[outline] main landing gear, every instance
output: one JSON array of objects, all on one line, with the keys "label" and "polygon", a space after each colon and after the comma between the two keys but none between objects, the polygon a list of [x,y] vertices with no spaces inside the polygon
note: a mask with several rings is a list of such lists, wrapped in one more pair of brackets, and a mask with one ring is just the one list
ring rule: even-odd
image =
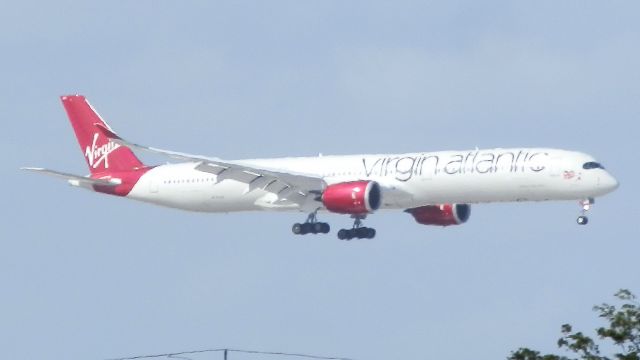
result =
[{"label": "main landing gear", "polygon": [[593,198],[589,198],[580,202],[581,208],[581,214],[577,219],[577,224],[580,225],[587,225],[589,220],[585,213],[590,210],[592,205],[596,202]]},{"label": "main landing gear", "polygon": [[343,229],[339,230],[337,235],[340,240],[350,240],[354,238],[363,239],[365,238],[370,239],[374,238],[376,234],[376,230],[372,228],[362,227],[362,220],[365,218],[361,216],[353,216],[354,220],[354,226],[350,229]]},{"label": "main landing gear", "polygon": [[326,234],[330,232],[330,224],[322,222],[318,222],[316,217],[317,211],[315,211],[309,215],[305,223],[295,223],[292,227],[292,232],[297,235],[305,235],[310,233],[315,234]]}]

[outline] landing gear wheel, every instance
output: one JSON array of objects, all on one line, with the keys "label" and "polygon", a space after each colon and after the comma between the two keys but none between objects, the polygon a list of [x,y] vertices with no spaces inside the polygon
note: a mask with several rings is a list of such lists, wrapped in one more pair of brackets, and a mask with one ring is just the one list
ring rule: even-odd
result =
[{"label": "landing gear wheel", "polygon": [[376,234],[376,230],[372,228],[367,228],[366,237],[368,239],[372,239],[374,238]]},{"label": "landing gear wheel", "polygon": [[313,224],[309,223],[303,223],[305,224],[301,224],[302,231],[301,234],[304,235],[310,233],[315,233]]},{"label": "landing gear wheel", "polygon": [[296,223],[292,226],[292,230],[293,234],[298,235],[302,234],[302,224],[298,223]]},{"label": "landing gear wheel", "polygon": [[342,229],[338,231],[338,238],[341,240],[351,240],[353,237],[353,232],[350,230],[344,229]]},{"label": "landing gear wheel", "polygon": [[595,202],[595,198],[588,198],[586,199],[580,201],[581,210],[580,215],[576,220],[578,225],[586,225],[589,221],[587,215],[586,217],[586,213],[590,210],[592,206]]},{"label": "landing gear wheel", "polygon": [[313,233],[315,234],[320,233],[324,234],[329,233],[330,229],[330,227],[328,223],[323,223],[319,222],[313,224]]},{"label": "landing gear wheel", "polygon": [[346,240],[351,240],[356,237],[355,234],[356,233],[352,230],[347,230],[346,235]]},{"label": "landing gear wheel", "polygon": [[318,222],[316,216],[317,210],[309,214],[309,215],[304,223],[295,223],[292,227],[292,232],[296,235],[303,235],[311,233],[314,234],[326,234],[330,232],[330,227],[328,223]]},{"label": "landing gear wheel", "polygon": [[340,240],[350,240],[354,238],[361,239],[371,239],[375,237],[376,233],[375,229],[362,226],[362,220],[364,219],[364,215],[353,215],[352,218],[354,218],[354,226],[350,229],[343,229],[339,230],[337,235]]}]

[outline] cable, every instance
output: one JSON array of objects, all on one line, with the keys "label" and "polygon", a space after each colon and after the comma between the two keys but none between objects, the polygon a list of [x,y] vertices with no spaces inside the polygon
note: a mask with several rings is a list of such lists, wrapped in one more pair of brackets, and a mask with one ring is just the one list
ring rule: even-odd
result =
[{"label": "cable", "polygon": [[[308,359],[331,360],[355,360],[350,358],[338,357],[330,357],[299,353],[274,352],[253,350],[231,349],[219,348],[217,349],[210,349],[186,351],[160,354],[142,355],[127,357],[104,359],[107,360],[131,360],[151,358],[159,358],[163,357],[168,358],[180,359],[180,355],[196,354],[200,353],[217,352],[225,352],[230,353],[232,352],[250,354],[258,354],[271,355],[306,358]],[[189,358],[183,357],[181,359],[187,359]]]},{"label": "cable", "polygon": [[331,360],[354,360],[349,358],[339,357],[331,357],[314,355],[297,353],[273,352],[260,351],[248,350],[243,350],[229,349],[229,352],[234,352],[254,354],[278,355],[283,356],[298,357],[314,359]]}]

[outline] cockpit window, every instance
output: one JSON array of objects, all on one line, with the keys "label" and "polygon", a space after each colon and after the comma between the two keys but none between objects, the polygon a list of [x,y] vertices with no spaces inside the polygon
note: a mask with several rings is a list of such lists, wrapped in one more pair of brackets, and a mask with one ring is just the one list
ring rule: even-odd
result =
[{"label": "cockpit window", "polygon": [[583,168],[588,170],[589,169],[595,169],[597,168],[604,169],[604,168],[600,163],[596,162],[587,162],[583,164]]}]

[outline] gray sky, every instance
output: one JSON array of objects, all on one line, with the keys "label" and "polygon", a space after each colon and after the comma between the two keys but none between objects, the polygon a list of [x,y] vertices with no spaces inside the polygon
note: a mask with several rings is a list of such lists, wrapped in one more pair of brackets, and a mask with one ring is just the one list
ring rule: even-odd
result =
[{"label": "gray sky", "polygon": [[[608,299],[621,286],[640,293],[639,254],[637,137],[640,108],[640,5],[634,1],[439,2],[383,1],[144,1],[10,1],[0,5],[0,100],[3,122],[10,129],[2,132],[4,212],[0,219],[0,344],[3,359],[91,359],[212,347],[230,347],[340,355],[360,359],[500,359],[522,345],[553,352],[561,324],[568,322],[588,332],[599,324],[590,306]],[[113,128],[129,139],[154,146],[227,158],[449,150],[479,147],[548,146],[585,151],[599,158],[622,183],[618,191],[597,201],[587,228],[575,225],[578,207],[574,202],[475,205],[467,225],[445,229],[418,225],[403,212],[380,212],[365,222],[379,231],[376,240],[344,242],[332,236],[292,236],[290,225],[306,217],[297,213],[193,214],[100,195],[66,186],[63,182],[17,171],[18,166],[43,166],[84,175],[88,171],[58,97],[67,93],[84,93]],[[351,223],[346,216],[322,215],[336,230]],[[149,164],[167,161],[146,155]],[[261,357],[234,355],[232,359],[256,359]]]}]

